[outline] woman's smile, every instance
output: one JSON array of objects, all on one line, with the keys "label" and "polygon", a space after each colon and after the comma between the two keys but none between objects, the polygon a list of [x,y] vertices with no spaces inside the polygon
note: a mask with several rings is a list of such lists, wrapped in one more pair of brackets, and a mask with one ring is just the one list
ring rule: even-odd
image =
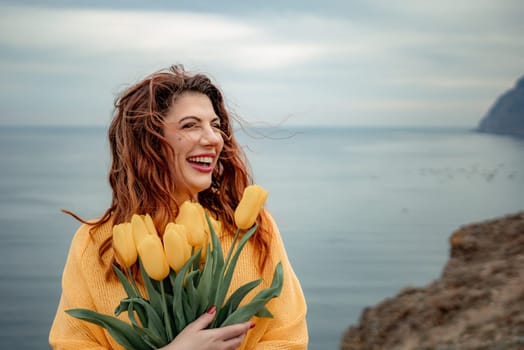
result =
[{"label": "woman's smile", "polygon": [[203,173],[209,173],[213,171],[215,163],[216,155],[217,154],[211,154],[207,153],[205,154],[201,154],[188,157],[187,159],[191,166],[196,170]]}]

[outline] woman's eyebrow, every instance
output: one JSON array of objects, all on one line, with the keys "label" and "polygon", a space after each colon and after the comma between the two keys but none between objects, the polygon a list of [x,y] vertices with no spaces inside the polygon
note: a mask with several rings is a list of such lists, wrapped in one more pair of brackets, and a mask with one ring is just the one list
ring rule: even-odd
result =
[{"label": "woman's eyebrow", "polygon": [[[189,119],[198,121],[199,122],[203,121],[202,120],[202,118],[195,116],[190,115],[188,116],[182,117],[178,122],[179,124]],[[220,122],[221,120],[219,116],[214,116],[210,121],[210,122],[214,122],[218,121]]]},{"label": "woman's eyebrow", "polygon": [[202,121],[201,120],[199,117],[190,115],[188,116],[183,117],[177,122],[180,123],[181,123],[186,120],[190,119],[194,119],[198,121]]}]

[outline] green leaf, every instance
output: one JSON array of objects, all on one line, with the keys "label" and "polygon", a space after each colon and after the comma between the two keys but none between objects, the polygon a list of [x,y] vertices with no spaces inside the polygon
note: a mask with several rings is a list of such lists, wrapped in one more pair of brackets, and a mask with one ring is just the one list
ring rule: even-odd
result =
[{"label": "green leaf", "polygon": [[166,343],[168,342],[167,333],[161,318],[160,319],[159,313],[162,310],[155,310],[151,304],[145,300],[140,298],[132,299],[132,302],[138,304],[137,307],[142,307],[147,316],[147,324],[144,325],[146,328],[151,330]]},{"label": "green leaf", "polygon": [[177,334],[181,332],[192,320],[186,319],[184,311],[184,300],[187,302],[186,298],[184,296],[184,284],[186,275],[188,271],[192,266],[195,259],[199,258],[201,252],[197,252],[190,257],[183,266],[178,273],[175,278],[172,282],[173,290],[173,306],[172,304],[174,319],[175,317],[175,328]]},{"label": "green leaf", "polygon": [[[140,336],[141,335],[142,340],[153,349],[158,349],[164,345],[161,345],[159,346],[157,345],[143,332],[144,330],[145,329],[143,329],[137,330],[137,334],[138,332]],[[163,344],[165,345],[167,344]]]},{"label": "green leaf", "polygon": [[261,318],[264,317],[268,318],[272,318],[274,317],[272,313],[270,312],[266,306],[265,306],[259,310],[259,311],[254,315]]},{"label": "green leaf", "polygon": [[160,284],[162,299],[162,313],[164,320],[164,324],[167,337],[168,340],[170,341],[174,339],[172,320],[169,311],[167,307],[166,292],[165,294],[164,284],[161,280]]},{"label": "green leaf", "polygon": [[[135,298],[125,298],[127,299],[122,299],[118,305],[115,310],[115,316],[117,316],[128,309],[128,305],[133,302],[134,299],[137,299]],[[138,315],[138,317],[143,325],[147,324],[147,316],[142,308],[138,307],[140,308],[135,308],[135,310]],[[137,297],[141,299],[143,298],[141,297]]]},{"label": "green leaf", "polygon": [[[141,327],[141,326],[137,321],[134,314],[135,308],[134,303],[131,301],[127,303],[128,318],[129,318],[133,327]],[[122,303],[121,304],[122,306]]]},{"label": "green leaf", "polygon": [[200,307],[201,300],[196,288],[195,287],[195,282],[200,274],[200,270],[196,270],[189,273],[186,278],[186,290],[187,294],[186,295],[187,303],[185,307],[185,314],[187,320],[195,320],[199,316],[198,311]]},{"label": "green leaf", "polygon": [[229,267],[229,265],[231,258],[232,253],[240,235],[240,229],[237,229],[232,243],[229,250],[226,258],[225,261],[226,269],[228,265]]},{"label": "green leaf", "polygon": [[211,254],[210,246],[208,243],[206,258],[204,265],[201,272],[199,282],[196,291],[199,300],[198,304],[199,308],[197,309],[196,314],[200,315],[206,311],[211,307],[210,302],[210,293],[213,281],[212,279],[213,275],[214,255]]},{"label": "green leaf", "polygon": [[[162,297],[158,290],[154,288],[153,282],[149,276],[147,274],[140,260],[138,258],[141,274],[148,294],[149,300],[154,309],[159,311],[159,313],[162,309]],[[159,317],[161,317],[161,313],[159,315]]]},{"label": "green leaf", "polygon": [[[227,269],[221,280],[219,280],[219,286],[216,292],[214,305],[217,305],[217,308],[222,306],[226,295],[231,283],[231,281],[235,267],[241,252],[245,245],[248,241],[250,237],[254,234],[257,228],[257,225],[255,225],[243,236],[237,246],[229,264],[228,263]],[[214,321],[212,327],[216,325]]]},{"label": "green leaf", "polygon": [[123,286],[129,298],[137,297],[139,296],[136,291],[128,281],[126,277],[122,271],[114,264],[113,263],[112,268],[113,270],[119,279]]},{"label": "green leaf", "polygon": [[229,299],[226,304],[230,304],[233,310],[237,309],[240,303],[243,299],[248,293],[259,285],[262,281],[262,279],[261,278],[245,284],[234,292]]},{"label": "green leaf", "polygon": [[114,317],[98,313],[94,311],[86,309],[72,309],[64,311],[74,317],[100,326],[106,329],[115,340],[116,341],[127,349],[132,350],[149,350],[150,346],[138,335],[133,327],[121,320]]},{"label": "green leaf", "polygon": [[245,284],[238,289],[233,293],[220,311],[218,315],[216,316],[217,324],[221,324],[231,313],[237,309],[240,303],[248,293],[259,285],[262,281],[262,279],[258,279],[251,282]]},{"label": "green leaf", "polygon": [[[210,307],[214,305],[219,313],[222,305],[216,303],[216,298],[222,282],[225,266],[224,258],[221,244],[212,225],[208,215],[206,214],[206,218],[210,231],[212,246],[213,248],[207,256],[207,260],[211,260],[211,271],[209,272],[210,276],[205,278],[201,283],[205,285],[202,289],[202,294],[207,294],[207,302],[204,310],[200,310],[202,313]],[[216,317],[215,319],[208,328],[216,328]]]},{"label": "green leaf", "polygon": [[159,348],[167,344],[166,339],[162,339],[158,332],[158,329],[154,328],[151,330],[147,328],[142,327],[137,324],[134,315],[133,310],[137,305],[139,308],[143,306],[137,303],[130,302],[128,310],[128,316],[132,323],[132,325],[135,330],[142,338],[148,345],[155,349]]},{"label": "green leaf", "polygon": [[247,321],[254,315],[260,312],[264,313],[263,309],[269,300],[280,295],[283,284],[283,270],[282,265],[279,261],[275,269],[271,286],[261,291],[247,304],[239,308],[230,315],[220,326],[221,327]]},{"label": "green leaf", "polygon": [[184,316],[187,323],[188,324],[194,320],[197,319],[192,311],[192,307],[190,304],[187,291],[184,291],[184,296],[182,300],[182,304]]},{"label": "green leaf", "polygon": [[137,324],[134,314],[135,305],[140,307],[142,306],[137,304],[130,301],[128,308],[128,316],[132,323],[132,325],[135,330],[142,338],[148,345],[154,349],[157,349],[167,344],[166,340],[161,338],[156,329],[152,330],[142,327]]},{"label": "green leaf", "polygon": [[[214,230],[207,213],[206,212],[206,218],[208,225],[210,229],[210,233],[212,242],[212,246],[213,248],[211,252],[214,264],[212,273],[213,277],[212,279],[214,283],[212,285],[216,290],[217,285],[216,283],[220,281],[223,275],[224,263],[224,258],[221,245],[219,240]],[[216,295],[213,291],[210,295]],[[220,305],[213,304],[218,307]]]},{"label": "green leaf", "polygon": [[171,292],[174,297],[174,289],[175,281],[177,273],[172,269],[170,269],[169,278],[169,279],[171,286]]},{"label": "green leaf", "polygon": [[202,248],[200,248],[194,253],[197,254],[198,254],[198,259],[197,257],[194,261],[193,259],[193,265],[192,270],[198,270],[199,268],[201,257]]}]

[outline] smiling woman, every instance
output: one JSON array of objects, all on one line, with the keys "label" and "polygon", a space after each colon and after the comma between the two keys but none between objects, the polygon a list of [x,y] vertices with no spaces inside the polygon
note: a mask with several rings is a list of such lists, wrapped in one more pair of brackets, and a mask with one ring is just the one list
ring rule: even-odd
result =
[{"label": "smiling woman", "polygon": [[[127,89],[116,102],[115,114],[109,130],[109,137],[112,159],[109,177],[112,193],[112,204],[99,219],[88,222],[71,213],[83,223],[73,239],[63,274],[61,298],[48,340],[54,349],[122,349],[121,345],[100,327],[72,317],[64,312],[73,309],[89,309],[110,316],[126,294],[117,278],[112,272],[111,265],[122,262],[114,247],[112,232],[113,226],[131,221],[138,214],[148,218],[148,231],[160,236],[177,217],[184,203],[193,202],[202,207],[220,230],[220,244],[225,252],[235,243],[235,210],[239,205],[243,192],[251,183],[244,155],[233,134],[231,122],[220,91],[205,75],[188,73],[177,65],[167,70],[157,72]],[[249,300],[271,284],[274,268],[281,263],[284,277],[280,296],[271,300],[267,305],[273,316],[267,310],[246,322],[209,329],[222,305],[211,305],[208,311],[187,326],[164,349],[307,349],[306,303],[301,287],[290,264],[277,227],[267,211],[263,210],[251,219],[257,223],[258,228],[241,254],[232,277],[229,293],[258,279],[263,281],[244,299]],[[138,279],[138,289],[144,290],[144,280]],[[137,275],[137,265],[132,265],[130,273]],[[129,323],[130,319],[123,312],[119,317]]]}]

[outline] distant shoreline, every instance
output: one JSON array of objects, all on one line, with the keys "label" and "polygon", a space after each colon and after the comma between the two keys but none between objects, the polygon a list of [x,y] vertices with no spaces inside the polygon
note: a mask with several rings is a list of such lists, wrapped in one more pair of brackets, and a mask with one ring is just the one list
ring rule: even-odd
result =
[{"label": "distant shoreline", "polygon": [[[313,129],[330,131],[335,130],[370,130],[415,131],[423,131],[427,130],[438,131],[465,131],[480,132],[477,128],[470,126],[386,126],[366,126],[344,125],[301,125],[257,126],[247,126],[247,129],[276,130],[309,130]],[[81,130],[92,129],[94,130],[107,129],[109,125],[72,125],[65,124],[61,125],[0,125],[0,130],[28,130],[32,129],[59,130]]]}]

